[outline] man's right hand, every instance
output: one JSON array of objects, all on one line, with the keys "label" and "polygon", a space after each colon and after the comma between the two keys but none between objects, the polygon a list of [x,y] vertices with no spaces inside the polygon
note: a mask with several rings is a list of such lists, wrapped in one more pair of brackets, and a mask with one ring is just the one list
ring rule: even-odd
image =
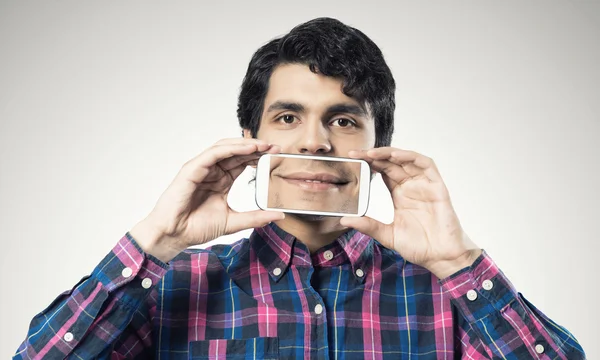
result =
[{"label": "man's right hand", "polygon": [[245,169],[248,165],[256,165],[261,155],[265,153],[279,153],[280,147],[255,139],[238,138],[221,140],[201,154],[184,164],[173,181],[159,199],[150,214],[133,228],[130,233],[143,250],[164,262],[168,262],[178,254],[190,246],[203,244],[220,236],[230,234],[241,230],[262,226],[272,221],[284,219],[284,213],[259,210],[247,212],[236,212],[227,205],[227,195],[234,181]]}]

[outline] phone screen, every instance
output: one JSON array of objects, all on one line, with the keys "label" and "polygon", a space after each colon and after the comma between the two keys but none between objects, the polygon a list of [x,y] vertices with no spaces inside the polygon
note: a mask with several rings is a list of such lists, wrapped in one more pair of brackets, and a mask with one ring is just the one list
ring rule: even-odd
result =
[{"label": "phone screen", "polygon": [[290,209],[314,212],[356,214],[359,210],[359,203],[361,184],[361,162],[346,160],[331,160],[297,157],[280,157],[275,155],[270,158],[267,200],[267,207],[274,209]]}]

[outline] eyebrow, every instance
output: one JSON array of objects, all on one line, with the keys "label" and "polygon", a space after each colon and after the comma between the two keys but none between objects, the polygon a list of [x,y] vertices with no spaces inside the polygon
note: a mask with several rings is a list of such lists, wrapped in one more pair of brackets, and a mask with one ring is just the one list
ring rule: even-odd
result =
[{"label": "eyebrow", "polygon": [[297,112],[301,113],[305,111],[305,107],[301,104],[292,102],[280,101],[276,101],[268,107],[267,112],[278,111],[284,110]]},{"label": "eyebrow", "polygon": [[[326,109],[326,114],[340,113],[344,113],[366,118],[368,117],[366,110],[362,107],[354,104],[341,103],[335,104]],[[305,106],[299,103],[294,102],[282,101],[276,101],[267,108],[267,113],[274,111],[291,111],[301,113],[306,111]]]},{"label": "eyebrow", "polygon": [[336,104],[331,106],[327,109],[327,113],[329,114],[336,113],[343,113],[350,114],[361,117],[367,118],[367,114],[364,108],[362,107],[357,105],[351,104],[347,104],[341,103],[343,104]]}]

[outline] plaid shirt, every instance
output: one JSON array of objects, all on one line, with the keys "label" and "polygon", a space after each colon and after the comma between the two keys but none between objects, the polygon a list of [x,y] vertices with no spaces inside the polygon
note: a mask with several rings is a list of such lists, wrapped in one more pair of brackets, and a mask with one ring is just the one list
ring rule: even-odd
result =
[{"label": "plaid shirt", "polygon": [[485,252],[472,265],[441,281],[424,268],[407,262],[395,252],[387,249],[371,238],[353,229],[311,255],[305,245],[273,224],[254,230],[250,237],[229,245],[216,245],[208,249],[190,249],[179,255],[167,265],[150,255],[144,253],[128,232],[90,275],[83,278],[73,289],[62,294],[43,311],[32,320],[27,337],[16,353],[15,359],[63,358],[76,359],[109,358],[170,359],[268,359],[287,358],[310,359],[456,359],[584,359],[583,350],[571,333],[540,312],[518,292]]}]

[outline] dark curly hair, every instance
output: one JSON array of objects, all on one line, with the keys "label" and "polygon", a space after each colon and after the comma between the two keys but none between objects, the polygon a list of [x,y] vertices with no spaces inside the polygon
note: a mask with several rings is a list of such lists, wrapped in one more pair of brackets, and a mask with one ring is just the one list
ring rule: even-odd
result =
[{"label": "dark curly hair", "polygon": [[376,136],[375,147],[390,146],[394,127],[395,93],[395,82],[381,51],[376,44],[360,31],[333,18],[317,18],[297,26],[284,36],[271,41],[257,50],[251,60],[242,84],[239,96],[237,113],[240,126],[244,129],[248,129],[255,138],[258,131],[270,77],[277,65],[295,63],[308,65],[312,72],[343,79],[342,93],[366,105],[374,120]]}]

